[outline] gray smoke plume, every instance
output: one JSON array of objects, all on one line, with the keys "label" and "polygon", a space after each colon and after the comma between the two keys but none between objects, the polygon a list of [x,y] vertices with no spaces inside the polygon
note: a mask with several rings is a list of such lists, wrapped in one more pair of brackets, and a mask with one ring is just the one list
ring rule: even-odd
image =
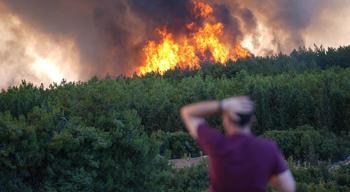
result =
[{"label": "gray smoke plume", "polygon": [[51,1],[41,0],[29,0],[27,1],[17,0],[4,1],[8,7],[25,22],[37,29],[52,36],[68,36],[73,39],[78,47],[84,67],[80,73],[87,76],[103,74],[119,74],[133,68],[129,64],[134,63],[133,58],[137,52],[141,45],[141,41],[137,42],[135,36],[139,34],[141,24],[137,23],[137,19],[134,20],[129,7],[124,1],[105,1],[102,3],[99,1],[88,1],[80,0],[76,1],[62,0]]}]

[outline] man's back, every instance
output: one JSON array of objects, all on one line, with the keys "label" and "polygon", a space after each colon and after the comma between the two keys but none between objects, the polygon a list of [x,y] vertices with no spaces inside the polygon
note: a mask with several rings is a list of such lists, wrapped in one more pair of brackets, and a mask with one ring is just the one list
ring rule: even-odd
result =
[{"label": "man's back", "polygon": [[203,123],[198,126],[198,142],[202,149],[209,157],[209,170],[211,183],[210,190],[214,192],[237,191],[248,191],[255,192],[266,191],[269,180],[272,176],[283,172],[288,169],[287,165],[282,156],[276,144],[272,141],[256,137],[250,134],[240,134],[229,136],[225,136],[214,129]]},{"label": "man's back", "polygon": [[[254,103],[246,96],[239,96],[237,97],[232,97],[219,101],[215,100],[209,101],[204,101],[187,105],[181,108],[181,116],[190,135],[197,140],[202,149],[209,157],[210,191],[215,192],[229,192],[233,191],[238,192],[242,191],[255,192],[265,191],[269,182],[277,190],[283,192],[295,192],[295,181],[282,155],[277,146],[274,142],[260,138],[258,138],[251,134],[251,126],[254,120]],[[221,114],[222,119],[222,123],[226,136],[208,126],[205,122],[205,118],[216,114]]]}]

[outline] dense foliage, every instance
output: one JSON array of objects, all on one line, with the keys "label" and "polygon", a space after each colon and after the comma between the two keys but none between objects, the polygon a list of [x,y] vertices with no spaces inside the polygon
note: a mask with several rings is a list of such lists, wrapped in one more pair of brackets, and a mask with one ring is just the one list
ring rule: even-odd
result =
[{"label": "dense foliage", "polygon": [[[272,57],[255,57],[221,65],[203,64],[202,70],[178,70],[168,71],[165,75],[151,74],[141,77],[93,78],[86,82],[65,82],[54,84],[47,88],[34,86],[26,81],[16,87],[11,87],[0,93],[0,191],[199,191],[207,187],[207,177],[204,165],[183,170],[172,170],[167,162],[167,158],[178,158],[188,156],[198,156],[202,154],[193,140],[184,132],[184,128],[179,116],[179,108],[188,103],[208,99],[220,99],[234,95],[249,95],[255,101],[257,121],[253,128],[255,134],[275,139],[287,157],[297,164],[310,163],[308,168],[297,166],[293,168],[300,190],[313,191],[322,191],[321,187],[330,191],[343,191],[350,187],[348,167],[331,170],[326,166],[317,166],[325,162],[332,163],[345,159],[350,153],[350,47],[341,47],[337,49],[325,49],[316,47],[315,50],[303,49],[293,51],[290,56],[280,54]],[[221,129],[219,116],[209,120],[212,125]]]}]

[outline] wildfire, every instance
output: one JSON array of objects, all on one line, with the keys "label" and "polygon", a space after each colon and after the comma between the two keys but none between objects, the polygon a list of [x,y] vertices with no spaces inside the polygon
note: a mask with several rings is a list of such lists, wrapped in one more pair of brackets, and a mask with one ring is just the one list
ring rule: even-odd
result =
[{"label": "wildfire", "polygon": [[213,10],[211,6],[205,3],[197,1],[193,1],[193,13],[196,18],[199,17],[205,20],[203,24],[199,26],[193,22],[187,24],[186,27],[189,33],[175,36],[164,28],[155,29],[160,38],[160,41],[148,41],[143,49],[144,62],[142,66],[138,68],[137,73],[141,75],[151,72],[156,72],[162,74],[166,71],[177,68],[186,69],[196,69],[200,67],[200,60],[206,60],[223,64],[230,60],[236,60],[240,58],[250,57],[250,53],[239,44],[237,43],[229,43],[223,38],[224,26],[221,22],[216,22],[213,18]]},{"label": "wildfire", "polygon": [[198,17],[206,17],[213,13],[213,10],[211,6],[202,2],[197,1],[193,1],[194,8],[193,10],[194,14]]}]

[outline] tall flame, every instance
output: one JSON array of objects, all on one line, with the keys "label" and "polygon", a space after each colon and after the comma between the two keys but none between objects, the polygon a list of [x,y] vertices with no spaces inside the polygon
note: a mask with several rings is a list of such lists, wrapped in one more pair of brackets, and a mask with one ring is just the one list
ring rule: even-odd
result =
[{"label": "tall flame", "polygon": [[137,69],[137,74],[142,75],[151,72],[156,72],[162,74],[166,71],[177,68],[186,69],[199,69],[201,60],[208,60],[217,63],[225,64],[229,60],[235,60],[242,58],[249,57],[251,54],[238,43],[227,43],[223,37],[224,29],[224,25],[220,22],[213,22],[212,16],[213,10],[211,6],[205,3],[197,1],[193,1],[193,13],[195,17],[199,17],[204,19],[204,23],[200,26],[198,26],[193,22],[187,24],[186,27],[190,33],[181,35],[175,38],[172,33],[168,32],[166,28],[159,28],[155,30],[160,37],[160,41],[148,41],[143,49],[144,62],[142,66]]}]

